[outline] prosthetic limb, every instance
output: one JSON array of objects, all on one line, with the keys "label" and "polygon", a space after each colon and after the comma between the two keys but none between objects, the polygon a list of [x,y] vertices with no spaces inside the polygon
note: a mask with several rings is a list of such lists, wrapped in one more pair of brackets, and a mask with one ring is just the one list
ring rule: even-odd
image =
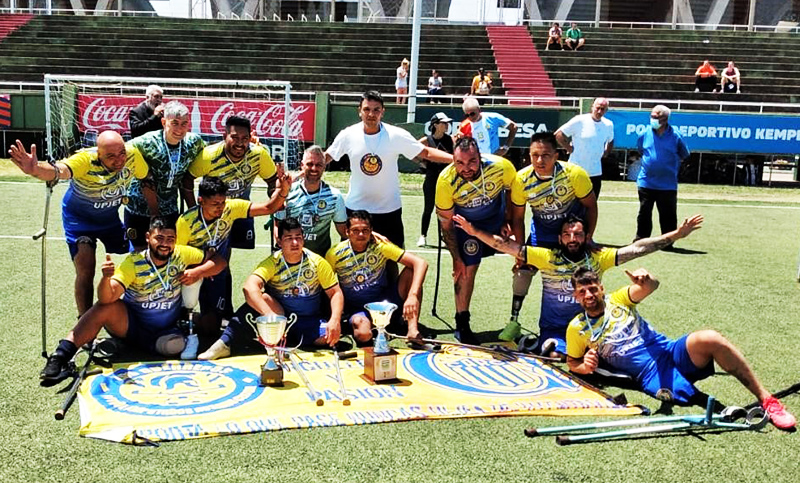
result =
[{"label": "prosthetic limb", "polygon": [[196,359],[199,344],[198,335],[193,333],[194,310],[199,301],[200,288],[203,282],[203,278],[191,285],[184,285],[181,287],[182,303],[188,324],[188,334],[185,347],[180,356],[181,360],[192,360]]},{"label": "prosthetic limb", "polygon": [[521,334],[521,326],[518,319],[524,299],[527,294],[534,276],[538,270],[533,267],[525,265],[518,268],[514,272],[512,280],[512,292],[513,296],[512,301],[511,316],[509,321],[498,337],[502,341],[514,341],[520,338]]}]

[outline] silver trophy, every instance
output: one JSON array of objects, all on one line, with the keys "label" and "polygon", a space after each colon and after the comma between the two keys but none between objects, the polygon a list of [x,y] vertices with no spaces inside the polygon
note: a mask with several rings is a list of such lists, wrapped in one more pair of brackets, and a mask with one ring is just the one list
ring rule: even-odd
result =
[{"label": "silver trophy", "polygon": [[296,320],[296,316],[293,312],[288,318],[282,315],[273,314],[260,316],[252,320],[252,316],[248,315],[247,320],[255,326],[259,342],[265,347],[268,357],[262,368],[261,375],[261,386],[283,386],[283,368],[282,363],[283,357],[281,352],[276,349],[282,342],[288,329]]},{"label": "silver trophy", "polygon": [[378,333],[375,339],[373,350],[376,355],[384,354],[388,354],[390,351],[386,334],[386,327],[389,325],[393,311],[397,309],[397,305],[384,301],[382,302],[375,302],[366,304],[365,307],[369,312],[373,323],[377,329]]}]

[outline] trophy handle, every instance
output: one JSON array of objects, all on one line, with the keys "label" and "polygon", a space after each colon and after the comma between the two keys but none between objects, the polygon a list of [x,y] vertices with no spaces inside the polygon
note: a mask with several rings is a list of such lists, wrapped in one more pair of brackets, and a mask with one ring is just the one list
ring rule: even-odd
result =
[{"label": "trophy handle", "polygon": [[291,313],[288,318],[288,322],[284,333],[288,333],[291,328],[297,321],[297,317],[296,313]]}]

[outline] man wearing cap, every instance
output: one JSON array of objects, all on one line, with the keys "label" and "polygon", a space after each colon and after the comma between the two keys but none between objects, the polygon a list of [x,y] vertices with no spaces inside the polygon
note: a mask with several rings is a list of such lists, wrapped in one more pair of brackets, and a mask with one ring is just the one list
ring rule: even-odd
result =
[{"label": "man wearing cap", "polygon": [[[446,165],[439,163],[429,163],[421,161],[425,171],[425,178],[423,183],[424,205],[421,222],[421,234],[417,244],[419,248],[427,245],[427,234],[435,203],[435,192],[437,179]],[[442,112],[438,112],[431,117],[427,128],[428,134],[417,140],[422,144],[452,154],[454,147],[454,140],[448,133],[452,119]]]},{"label": "man wearing cap", "polygon": [[[463,102],[462,109],[466,116],[459,127],[457,137],[464,136],[472,137],[478,143],[481,153],[493,154],[499,156],[505,156],[513,143],[517,130],[517,125],[510,119],[498,113],[482,112],[480,105],[477,98],[469,96]],[[501,147],[499,133],[500,128],[508,128],[508,136],[505,142]]]}]

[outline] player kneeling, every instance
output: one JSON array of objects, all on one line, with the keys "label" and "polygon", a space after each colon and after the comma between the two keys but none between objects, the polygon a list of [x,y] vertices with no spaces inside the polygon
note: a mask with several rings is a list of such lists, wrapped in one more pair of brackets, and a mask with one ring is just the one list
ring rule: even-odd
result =
[{"label": "player kneeling", "polygon": [[[370,213],[363,210],[356,210],[349,215],[346,224],[347,239],[329,250],[326,257],[339,279],[344,294],[346,319],[351,323],[356,341],[360,343],[368,342],[372,337],[370,316],[364,309],[364,304],[380,301],[390,301],[403,309],[394,312],[388,331],[394,333],[405,332],[410,339],[417,339],[420,335],[418,325],[422,295],[422,287],[428,266],[425,260],[404,250],[381,236],[373,233]],[[391,273],[395,262],[402,264],[405,267],[394,280]]]}]

